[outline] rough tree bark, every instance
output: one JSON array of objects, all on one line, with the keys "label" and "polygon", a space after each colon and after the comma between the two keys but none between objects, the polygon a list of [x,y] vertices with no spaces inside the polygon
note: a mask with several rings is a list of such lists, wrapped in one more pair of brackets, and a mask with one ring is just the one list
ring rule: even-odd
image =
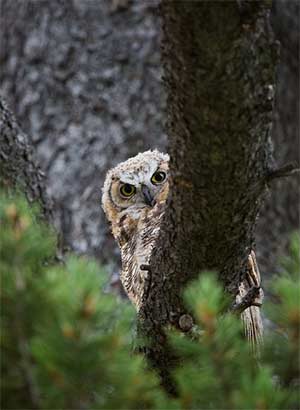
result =
[{"label": "rough tree bark", "polygon": [[35,159],[32,145],[25,134],[21,130],[13,115],[9,110],[4,100],[0,98],[0,173],[1,179],[0,184],[3,186],[16,187],[23,190],[26,194],[29,202],[37,201],[41,205],[42,214],[49,222],[52,218],[52,201],[47,195],[43,172],[42,172]]},{"label": "rough tree bark", "polygon": [[187,282],[196,277],[203,270],[216,270],[226,290],[234,298],[245,275],[247,258],[254,245],[254,232],[255,222],[267,189],[267,184],[272,164],[270,141],[275,74],[278,50],[269,22],[270,2],[220,2],[206,1],[171,2],[162,0],[161,11],[164,31],[163,50],[167,96],[169,151],[171,158],[171,192],[159,240],[150,265],[151,285],[148,298],[141,310],[140,315],[142,329],[154,342],[149,351],[149,356],[153,363],[160,371],[167,388],[172,389],[167,379],[168,369],[173,359],[165,345],[162,327],[169,323],[180,326],[180,319],[186,312],[181,297],[182,291]]},{"label": "rough tree bark", "polygon": [[[25,132],[32,141],[36,157],[47,177],[45,181],[48,192],[54,200],[54,219],[66,245],[76,252],[94,255],[103,263],[109,263],[112,270],[117,266],[119,257],[112,237],[99,207],[100,188],[108,168],[136,153],[154,147],[164,150],[166,140],[162,128],[165,96],[161,85],[161,70],[159,45],[161,28],[156,9],[156,0],[149,2],[137,0],[125,1],[108,1],[104,0],[72,1],[1,0],[0,27],[1,34],[0,57],[1,68],[0,73],[1,91]],[[273,0],[273,23],[282,45],[282,56],[278,74],[277,111],[273,132],[276,158],[280,164],[297,159],[299,151],[299,0]],[[277,182],[263,208],[258,222],[257,239],[258,262],[264,275],[274,272],[292,230],[299,228],[299,191],[296,184],[298,180],[294,179]]]},{"label": "rough tree bark", "polygon": [[1,39],[0,56],[1,68],[0,72],[1,92],[34,146],[40,164],[47,177],[46,184],[49,195],[53,198],[55,225],[62,235],[65,246],[76,252],[92,255],[115,269],[119,263],[119,255],[100,205],[101,191],[107,170],[125,159],[149,148],[163,149],[166,139],[162,129],[162,109],[164,102],[160,80],[161,75],[159,43],[160,24],[157,14],[157,1],[124,0],[118,1],[94,0],[45,1],[27,0],[0,0],[1,11],[0,15]]}]

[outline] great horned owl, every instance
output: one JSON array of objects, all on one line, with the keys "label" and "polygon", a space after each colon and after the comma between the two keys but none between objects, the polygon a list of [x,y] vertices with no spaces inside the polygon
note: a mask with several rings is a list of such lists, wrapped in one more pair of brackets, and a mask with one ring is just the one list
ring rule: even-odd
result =
[{"label": "great horned owl", "polygon": [[102,204],[105,213],[112,226],[112,232],[120,247],[122,263],[121,281],[130,299],[138,311],[143,301],[144,293],[146,288],[145,283],[148,274],[147,270],[142,270],[141,266],[149,264],[151,254],[160,230],[160,224],[169,190],[168,174],[169,166],[169,155],[155,151],[147,151],[127,160],[109,171],[106,177],[103,189]]},{"label": "great horned owl", "polygon": [[[103,188],[102,205],[105,213],[112,226],[112,232],[120,247],[122,263],[121,281],[130,299],[138,310],[142,305],[147,288],[146,284],[148,272],[142,269],[143,265],[149,265],[151,255],[160,230],[161,220],[164,213],[165,205],[169,190],[169,156],[155,150],[141,153],[110,170],[107,174]],[[243,311],[242,317],[249,340],[256,342],[260,340],[262,335],[262,327],[259,309],[261,302],[262,294],[260,290],[260,295],[253,300],[254,305],[249,307]],[[254,251],[249,254],[247,275],[240,285],[236,300],[238,307],[250,290],[260,289],[260,275],[256,264]]]}]

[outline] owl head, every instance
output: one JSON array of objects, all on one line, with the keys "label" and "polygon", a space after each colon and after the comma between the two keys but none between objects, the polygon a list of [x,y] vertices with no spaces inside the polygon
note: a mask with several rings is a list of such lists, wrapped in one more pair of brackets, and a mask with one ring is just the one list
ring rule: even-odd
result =
[{"label": "owl head", "polygon": [[146,208],[151,208],[167,199],[169,185],[168,180],[169,160],[169,156],[156,150],[152,151],[151,150],[139,154],[118,165],[107,173],[103,189],[102,204],[105,213],[109,221],[113,223],[117,216],[128,215],[135,219],[139,218],[141,211]]}]

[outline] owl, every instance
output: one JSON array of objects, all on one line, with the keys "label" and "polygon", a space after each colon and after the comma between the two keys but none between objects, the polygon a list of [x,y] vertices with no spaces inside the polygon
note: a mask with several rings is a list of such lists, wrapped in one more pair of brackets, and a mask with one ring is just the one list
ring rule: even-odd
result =
[{"label": "owl", "polygon": [[[162,219],[169,190],[169,156],[155,150],[141,153],[110,170],[107,174],[103,188],[102,205],[105,213],[111,224],[113,234],[119,245],[121,251],[122,269],[120,277],[125,290],[138,311],[143,303],[147,290],[148,271],[143,268],[149,264],[152,252],[159,234]],[[237,307],[244,302],[253,290],[259,291],[253,302],[253,307],[250,302],[247,308],[240,314],[245,325],[245,331],[250,341],[256,343],[260,341],[262,336],[262,327],[259,308],[262,302],[263,293],[260,289],[260,276],[257,266],[254,252],[252,250],[248,259],[248,265],[246,276],[240,284],[236,300]]]},{"label": "owl", "polygon": [[120,277],[124,288],[129,298],[139,311],[142,304],[147,290],[147,281],[149,272],[142,268],[149,265],[151,255],[160,231],[161,220],[164,213],[165,205],[169,190],[169,156],[156,150],[151,150],[139,154],[118,165],[107,173],[103,189],[102,206],[107,218],[111,224],[112,232],[119,245],[121,253],[122,268]]}]

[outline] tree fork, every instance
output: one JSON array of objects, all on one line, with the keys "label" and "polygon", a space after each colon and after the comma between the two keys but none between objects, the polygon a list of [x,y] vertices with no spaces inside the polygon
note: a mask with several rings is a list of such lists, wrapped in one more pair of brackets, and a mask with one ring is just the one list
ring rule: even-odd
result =
[{"label": "tree fork", "polygon": [[163,327],[170,324],[180,327],[180,318],[187,313],[181,295],[187,282],[197,277],[202,270],[215,270],[234,302],[239,292],[240,285],[246,280],[249,256],[254,246],[254,232],[255,222],[267,189],[268,174],[272,163],[272,156],[270,140],[276,63],[278,58],[278,47],[269,24],[270,1],[234,1],[190,1],[180,2],[163,0],[160,8],[163,26],[162,56],[165,70],[164,81],[167,94],[167,130],[169,141],[171,188],[160,236],[151,261],[151,285],[139,314],[141,331],[153,341],[148,350],[148,356],[163,378],[162,383],[172,392],[174,387],[166,376],[173,364],[173,357],[164,341]]}]

